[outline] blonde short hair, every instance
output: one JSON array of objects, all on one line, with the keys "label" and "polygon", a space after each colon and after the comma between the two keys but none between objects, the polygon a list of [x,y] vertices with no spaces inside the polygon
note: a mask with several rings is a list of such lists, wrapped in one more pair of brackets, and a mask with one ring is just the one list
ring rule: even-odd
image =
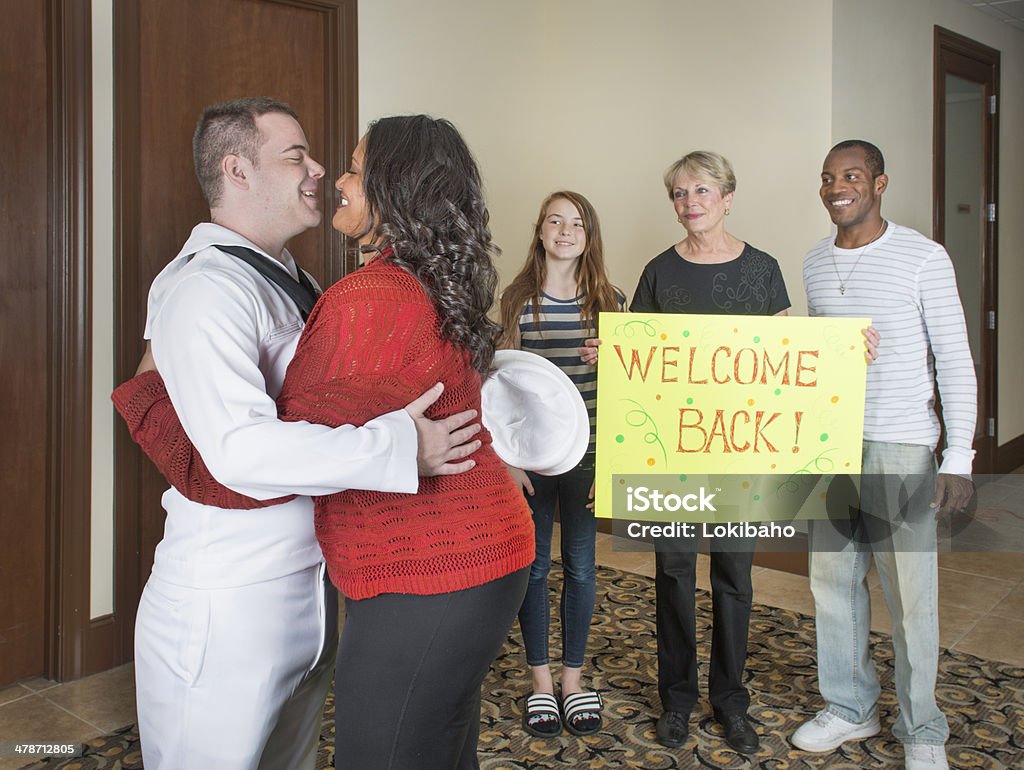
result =
[{"label": "blonde short hair", "polygon": [[673,185],[676,177],[680,171],[685,171],[691,175],[715,184],[719,187],[722,197],[736,190],[736,179],[731,164],[724,156],[710,151],[693,151],[684,156],[671,165],[666,171],[664,177],[664,182],[669,198],[673,199]]}]

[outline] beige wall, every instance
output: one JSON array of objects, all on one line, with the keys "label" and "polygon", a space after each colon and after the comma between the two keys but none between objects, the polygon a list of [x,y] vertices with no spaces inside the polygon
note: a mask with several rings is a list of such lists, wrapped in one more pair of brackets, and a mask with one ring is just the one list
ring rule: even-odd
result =
[{"label": "beige wall", "polygon": [[1017,396],[1017,386],[1024,378],[1024,358],[1018,354],[1024,334],[1024,305],[1016,299],[1024,280],[1024,220],[1013,212],[1024,210],[1024,153],[1019,138],[1024,132],[1024,34],[956,0],[835,0],[833,38],[834,63],[832,118],[834,140],[858,136],[875,141],[885,153],[890,182],[883,209],[886,216],[931,236],[933,27],[937,24],[1001,51],[1000,161],[999,276],[999,303],[998,442],[1004,443],[1024,433],[1024,403]]},{"label": "beige wall", "polygon": [[[893,180],[886,198],[886,215],[930,233],[932,23],[938,23],[1003,50],[1002,174],[1001,209],[1021,210],[1023,152],[1016,141],[1024,122],[1024,38],[956,0],[785,0],[773,4],[747,0],[645,0],[629,5],[609,0],[521,0],[515,4],[461,0],[364,0],[359,7],[360,125],[382,115],[422,111],[449,118],[461,128],[479,158],[488,188],[495,238],[505,253],[499,265],[506,282],[524,258],[540,199],[555,188],[570,187],[590,197],[601,217],[612,279],[631,295],[643,264],[682,235],[660,181],[664,168],[682,153],[699,147],[723,152],[737,168],[738,188],[730,226],[733,233],[774,254],[782,264],[796,313],[806,312],[799,267],[804,251],[830,228],[816,194],[821,158],[832,140],[857,133],[877,138],[887,155]],[[107,394],[112,390],[112,211],[111,0],[94,0],[95,259],[92,616],[103,615],[112,607],[112,417]],[[1001,224],[1000,441],[1024,434],[1024,404],[1014,404],[1010,384],[1024,379],[1024,358],[1013,354],[1024,336],[1024,306],[1012,302],[1012,287],[1024,286],[1024,222],[1005,216]]]},{"label": "beige wall", "polygon": [[824,231],[816,191],[821,152],[830,139],[831,6],[818,0],[791,0],[773,4],[735,0],[712,3],[648,0],[632,4],[602,0],[524,0],[514,3],[468,3],[457,0],[376,0],[360,3],[360,125],[383,115],[419,111],[449,118],[459,126],[477,155],[486,180],[495,238],[504,251],[500,266],[504,283],[519,268],[527,251],[538,206],[547,193],[566,186],[591,199],[601,217],[611,277],[631,296],[643,264],[682,236],[661,181],[663,170],[684,152],[705,147],[725,154],[736,167],[738,188],[730,224],[733,233],[772,253],[781,261],[797,312],[805,312],[799,265],[804,251]]}]

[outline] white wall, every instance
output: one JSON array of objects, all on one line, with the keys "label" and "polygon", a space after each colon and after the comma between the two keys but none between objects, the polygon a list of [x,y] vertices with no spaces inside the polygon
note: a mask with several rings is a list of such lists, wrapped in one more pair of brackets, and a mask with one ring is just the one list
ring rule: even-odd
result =
[{"label": "white wall", "polygon": [[92,444],[90,600],[91,605],[90,618],[96,618],[113,612],[114,516],[114,423],[109,395],[114,388],[113,251],[113,107],[112,0],[92,0],[93,136],[93,294]]},{"label": "white wall", "polygon": [[936,24],[1001,51],[1000,161],[999,220],[998,442],[1004,443],[1024,433],[1024,402],[1016,396],[1020,382],[1024,380],[1024,357],[1018,354],[1024,334],[1024,305],[1016,297],[1024,283],[1024,219],[1017,215],[1024,207],[1024,151],[1019,140],[1024,131],[1024,34],[956,0],[834,0],[834,63],[832,121],[835,141],[855,136],[873,141],[884,151],[890,181],[882,210],[886,216],[931,236],[932,172],[933,29]]},{"label": "white wall", "polygon": [[804,250],[824,232],[816,192],[821,153],[830,140],[831,6],[818,0],[792,0],[772,4],[735,0],[711,3],[688,0],[647,0],[629,5],[611,0],[524,0],[514,3],[469,3],[458,0],[376,0],[360,3],[360,125],[383,115],[422,111],[450,119],[461,129],[478,158],[486,180],[495,239],[505,252],[499,266],[506,283],[524,260],[540,201],[551,191],[568,186],[588,196],[600,214],[611,277],[631,296],[643,264],[683,236],[661,181],[664,169],[688,150],[709,149],[724,153],[736,168],[738,188],[729,227],[735,234],[774,254],[782,264],[797,313],[805,310],[799,266]]}]

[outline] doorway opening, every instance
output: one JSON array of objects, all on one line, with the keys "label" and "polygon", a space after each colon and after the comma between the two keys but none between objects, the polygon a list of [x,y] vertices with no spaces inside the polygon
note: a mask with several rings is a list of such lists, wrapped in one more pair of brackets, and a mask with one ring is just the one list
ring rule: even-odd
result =
[{"label": "doorway opening", "polygon": [[968,336],[978,382],[978,416],[975,435],[975,473],[991,473],[995,471],[997,440],[997,309],[998,125],[1000,52],[936,25],[934,37],[933,238],[944,245],[952,260],[966,319]]}]

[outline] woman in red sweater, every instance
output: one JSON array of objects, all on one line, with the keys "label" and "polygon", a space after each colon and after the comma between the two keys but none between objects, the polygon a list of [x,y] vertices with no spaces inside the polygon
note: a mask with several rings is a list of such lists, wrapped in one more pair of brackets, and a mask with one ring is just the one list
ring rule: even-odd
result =
[{"label": "woman in red sweater", "polygon": [[[416,496],[350,490],[316,500],[316,530],[334,583],[346,597],[346,618],[336,666],[336,755],[344,768],[476,768],[480,686],[521,604],[534,548],[529,508],[485,436],[469,473],[423,478]],[[446,387],[435,406],[438,417],[480,407],[481,377],[492,363],[496,325],[487,318],[497,284],[492,245],[479,171],[461,136],[449,122],[421,116],[385,118],[372,124],[354,152],[350,168],[335,184],[340,196],[332,225],[359,242],[368,264],[328,289],[310,316],[277,403],[283,419],[304,419],[332,425],[357,424],[403,405],[438,380]]]},{"label": "woman in red sweater", "polygon": [[[417,495],[350,490],[315,499],[315,527],[333,581],[346,598],[346,618],[335,666],[336,767],[363,770],[464,770],[475,767],[481,684],[523,600],[535,547],[530,509],[482,430],[473,470],[457,475],[422,478]],[[436,382],[444,382],[444,392],[429,412],[433,419],[480,407],[482,377],[492,362],[497,326],[488,318],[497,280],[479,170],[461,135],[449,122],[421,116],[384,118],[372,124],[354,152],[349,170],[336,181],[339,197],[333,227],[358,241],[367,264],[326,291],[309,317],[277,402],[281,418],[331,425],[358,424],[405,405]],[[223,507],[257,507],[261,504],[217,485],[196,456],[190,463],[159,461],[159,447],[146,446],[144,427],[129,420],[133,434],[175,486]],[[175,479],[167,472],[182,467],[205,478]]]}]

